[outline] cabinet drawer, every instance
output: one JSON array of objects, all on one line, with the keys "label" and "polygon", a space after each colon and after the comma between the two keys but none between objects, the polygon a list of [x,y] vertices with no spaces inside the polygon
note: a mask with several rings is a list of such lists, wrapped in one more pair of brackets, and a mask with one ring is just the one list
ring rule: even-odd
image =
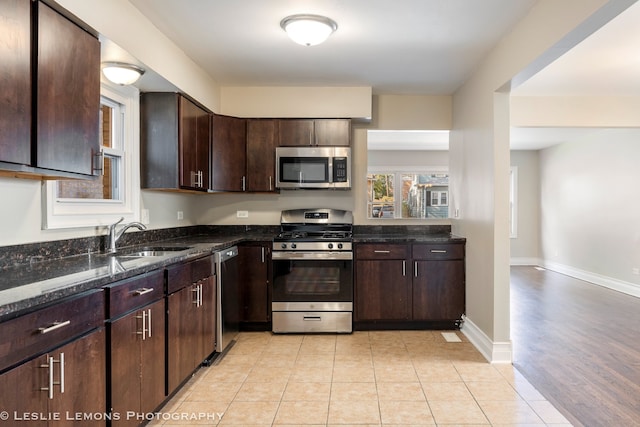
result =
[{"label": "cabinet drawer", "polygon": [[407,259],[409,254],[408,245],[402,244],[396,244],[377,243],[373,244],[357,244],[355,248],[355,254],[357,259]]},{"label": "cabinet drawer", "polygon": [[167,294],[171,294],[178,291],[186,286],[190,285],[192,282],[191,263],[187,263],[183,264],[178,264],[167,267]]},{"label": "cabinet drawer", "polygon": [[64,299],[60,302],[14,319],[9,320],[0,324],[0,371],[8,367],[55,348],[67,341],[103,325],[104,321],[104,293],[101,289],[86,292],[80,295]]},{"label": "cabinet drawer", "polygon": [[419,260],[441,260],[464,259],[464,244],[414,244],[412,250],[412,258]]},{"label": "cabinet drawer", "polygon": [[198,281],[211,276],[213,267],[213,256],[207,256],[190,262],[191,266],[191,280],[193,284]]},{"label": "cabinet drawer", "polygon": [[111,284],[105,287],[107,293],[108,303],[107,316],[112,319],[136,308],[143,306],[162,297],[164,293],[164,288],[163,271],[159,270],[129,279]]}]

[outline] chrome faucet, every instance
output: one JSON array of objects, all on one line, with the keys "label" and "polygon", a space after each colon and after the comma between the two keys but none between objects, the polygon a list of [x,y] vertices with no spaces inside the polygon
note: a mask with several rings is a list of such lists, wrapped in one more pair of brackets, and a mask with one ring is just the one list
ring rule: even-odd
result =
[{"label": "chrome faucet", "polygon": [[143,224],[139,222],[133,222],[126,224],[124,224],[120,230],[116,232],[117,225],[121,223],[125,219],[123,217],[115,223],[109,226],[109,242],[108,253],[116,253],[116,243],[122,236],[126,230],[132,227],[136,227],[140,230],[145,230],[147,227]]}]

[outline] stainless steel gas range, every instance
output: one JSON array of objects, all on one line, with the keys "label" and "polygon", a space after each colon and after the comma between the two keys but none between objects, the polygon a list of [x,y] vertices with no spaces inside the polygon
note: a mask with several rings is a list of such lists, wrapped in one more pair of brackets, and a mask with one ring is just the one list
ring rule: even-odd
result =
[{"label": "stainless steel gas range", "polygon": [[323,332],[352,333],[353,294],[353,262],[352,239],[353,217],[350,211],[330,209],[299,209],[281,211],[281,232],[273,241],[272,259],[273,265],[272,312],[272,329],[274,333],[298,333]]}]

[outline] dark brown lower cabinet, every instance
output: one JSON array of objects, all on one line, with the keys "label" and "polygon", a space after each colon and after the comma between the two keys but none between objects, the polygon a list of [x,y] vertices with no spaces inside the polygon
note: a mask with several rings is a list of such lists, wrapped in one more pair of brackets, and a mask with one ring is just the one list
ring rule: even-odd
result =
[{"label": "dark brown lower cabinet", "polygon": [[465,279],[464,242],[456,242],[444,244],[410,243],[405,244],[373,243],[357,244],[355,248],[356,259],[355,268],[355,314],[356,330],[359,322],[363,325],[382,327],[429,327],[440,328],[458,327],[465,311]]},{"label": "dark brown lower cabinet", "polygon": [[206,257],[184,264],[173,266],[168,269],[167,324],[167,395],[172,394],[203,362],[215,349],[216,304],[215,289],[216,280],[212,267],[212,257]]},{"label": "dark brown lower cabinet", "polygon": [[410,278],[406,274],[406,262],[402,260],[357,260],[356,265],[357,276],[356,283],[356,320],[370,321],[375,320],[409,320],[411,316],[411,283]]},{"label": "dark brown lower cabinet", "polygon": [[260,323],[266,328],[271,319],[271,300],[269,284],[270,248],[270,242],[260,242],[244,244],[239,246],[240,264],[240,276],[241,308],[240,319],[242,324],[250,328],[256,327]]},{"label": "dark brown lower cabinet", "polygon": [[[105,425],[104,416],[106,412],[106,381],[105,332],[102,328],[97,330],[8,371],[0,376],[0,401],[3,409],[9,415],[5,425],[26,426],[79,426],[96,427]],[[89,419],[94,413],[97,419]]]},{"label": "dark brown lower cabinet", "polygon": [[132,312],[112,322],[110,326],[111,336],[110,342],[111,352],[110,368],[111,372],[111,403],[113,412],[119,414],[119,418],[112,421],[112,426],[136,426],[140,424],[139,414],[143,414],[153,412],[165,398],[165,309],[165,301],[162,299]]}]

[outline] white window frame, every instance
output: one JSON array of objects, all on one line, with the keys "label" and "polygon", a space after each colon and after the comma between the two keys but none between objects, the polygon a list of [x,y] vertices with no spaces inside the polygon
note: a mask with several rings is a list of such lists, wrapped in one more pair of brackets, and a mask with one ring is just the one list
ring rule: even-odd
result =
[{"label": "white window frame", "polygon": [[[124,216],[126,222],[140,221],[140,183],[137,165],[139,165],[139,140],[140,136],[139,123],[139,90],[132,86],[117,86],[102,81],[101,86],[101,96],[120,104],[122,119],[122,129],[115,129],[117,133],[122,135],[124,152],[119,173],[121,195],[120,200],[70,199],[57,199],[56,181],[43,182],[44,211],[43,216],[43,229],[58,229],[103,226],[114,223]],[[114,154],[122,154],[119,148],[105,149],[105,154],[112,150]]]},{"label": "white window frame", "polygon": [[[413,173],[419,174],[424,173],[449,173],[449,168],[445,166],[417,167],[411,166],[378,166],[367,169],[367,174],[394,174],[394,196],[397,189],[402,189],[402,174]],[[422,219],[416,218],[402,218],[402,197],[394,197],[394,217],[389,219],[401,219],[408,220],[412,219],[419,220],[429,220],[432,218],[426,218]],[[370,200],[367,200],[367,212],[369,212],[368,205]],[[375,218],[367,217],[367,219],[381,219],[379,218]],[[449,217],[451,216],[451,212],[449,212]]]},{"label": "white window frame", "polygon": [[510,234],[510,238],[518,238],[518,224],[517,220],[518,214],[518,167],[513,165],[510,169],[510,210],[509,215]]}]

